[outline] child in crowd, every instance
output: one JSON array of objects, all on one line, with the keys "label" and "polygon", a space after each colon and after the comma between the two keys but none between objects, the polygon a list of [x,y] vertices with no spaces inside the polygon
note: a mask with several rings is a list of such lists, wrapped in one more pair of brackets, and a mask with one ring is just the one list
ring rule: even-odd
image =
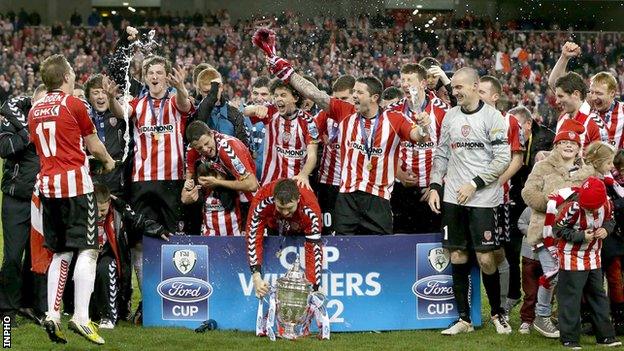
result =
[{"label": "child in crowd", "polygon": [[538,255],[533,249],[532,245],[529,244],[526,237],[531,215],[531,207],[526,207],[522,213],[518,220],[518,227],[523,235],[521,250],[522,262],[522,286],[524,294],[523,303],[520,312],[521,324],[518,331],[522,334],[529,334],[531,326],[535,318],[535,309],[537,301],[538,285],[539,279],[543,273]]},{"label": "child in crowd", "polygon": [[[624,255],[624,240],[616,228],[613,234],[604,239],[603,243],[601,256],[603,271],[607,281],[612,320],[617,334],[624,335],[624,282],[622,276],[622,258]],[[608,196],[614,201],[623,196],[624,194],[618,195],[616,187],[622,189],[616,183],[611,172],[614,168],[614,158],[616,154],[615,150],[608,144],[603,142],[598,141],[590,144],[586,151],[585,158],[585,162],[592,165],[602,177],[607,189]],[[614,214],[619,212],[614,208]]]},{"label": "child in crowd", "polygon": [[[603,181],[596,177],[590,177],[578,188],[565,188],[550,196],[544,227],[544,244],[550,249],[556,246],[559,265],[557,299],[559,306],[559,324],[560,336],[563,346],[573,349],[581,349],[579,344],[581,324],[580,316],[581,308],[581,296],[585,298],[590,307],[597,343],[604,346],[618,346],[622,345],[615,337],[615,332],[609,316],[609,302],[603,287],[603,279],[600,257],[603,239],[613,231],[615,224],[612,215],[612,203],[607,197],[606,188]],[[562,205],[560,212],[555,210]]]}]

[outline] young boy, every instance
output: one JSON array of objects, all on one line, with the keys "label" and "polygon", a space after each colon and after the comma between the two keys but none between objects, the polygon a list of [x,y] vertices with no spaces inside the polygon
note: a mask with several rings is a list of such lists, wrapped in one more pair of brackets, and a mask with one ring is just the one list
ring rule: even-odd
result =
[{"label": "young boy", "polygon": [[521,247],[522,265],[522,286],[524,293],[524,297],[520,312],[521,323],[518,332],[522,334],[528,334],[535,318],[535,309],[537,301],[538,287],[538,282],[543,273],[538,254],[534,251],[532,246],[527,241],[527,233],[532,210],[530,207],[526,207],[518,220],[518,228],[524,234]]},{"label": "young boy", "polygon": [[[623,344],[615,338],[615,332],[609,316],[609,302],[604,289],[600,255],[603,240],[614,228],[615,224],[612,214],[612,204],[608,199],[603,181],[595,177],[590,177],[578,188],[564,188],[555,195],[550,196],[545,223],[544,243],[548,248],[556,244],[559,262],[557,299],[559,303],[559,320],[560,338],[563,346],[573,349],[579,349],[581,298],[583,295],[591,308],[597,343],[604,346],[619,346]],[[557,214],[557,205],[563,205]],[[549,228],[552,228],[552,236],[548,235]]]}]

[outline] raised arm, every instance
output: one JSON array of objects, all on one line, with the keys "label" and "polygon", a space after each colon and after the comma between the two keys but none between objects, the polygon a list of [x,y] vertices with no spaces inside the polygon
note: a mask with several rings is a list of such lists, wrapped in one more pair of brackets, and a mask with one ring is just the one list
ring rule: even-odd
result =
[{"label": "raised arm", "polygon": [[266,28],[261,28],[253,35],[252,40],[253,44],[264,51],[269,62],[269,68],[272,74],[286,83],[288,83],[304,97],[313,101],[322,109],[329,107],[329,95],[316,87],[310,82],[305,79],[300,75],[294,72],[292,65],[286,60],[276,55],[275,45],[276,39],[275,33],[271,30]]},{"label": "raised arm", "polygon": [[570,59],[579,55],[580,53],[580,47],[576,44],[572,42],[567,42],[563,45],[561,55],[552,70],[549,76],[548,81],[549,87],[553,90],[555,90],[555,86],[557,79],[565,75],[567,65]]},{"label": "raised arm", "polygon": [[211,88],[207,96],[202,99],[197,109],[196,119],[204,122],[209,125],[209,119],[217,101],[218,91],[221,83],[218,81],[211,81]]},{"label": "raised arm", "polygon": [[109,102],[109,108],[112,113],[116,118],[120,119],[124,119],[124,111],[122,106],[117,99],[118,93],[119,93],[118,86],[114,81],[105,76],[102,81],[103,89],[107,95]]},{"label": "raised arm", "polygon": [[169,74],[168,79],[170,85],[176,88],[176,93],[175,97],[178,108],[181,112],[185,113],[190,111],[192,107],[188,92],[185,86],[186,70],[182,67],[178,68],[173,68],[171,74]]},{"label": "raised arm", "polygon": [[290,77],[290,85],[296,90],[304,97],[309,99],[313,101],[323,110],[329,108],[330,97],[327,93],[319,89],[311,82],[307,80],[300,75],[296,73],[292,73]]}]

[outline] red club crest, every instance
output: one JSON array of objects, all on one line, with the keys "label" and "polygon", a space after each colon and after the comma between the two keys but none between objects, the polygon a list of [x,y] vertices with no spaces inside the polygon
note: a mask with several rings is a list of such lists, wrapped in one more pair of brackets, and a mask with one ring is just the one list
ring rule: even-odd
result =
[{"label": "red club crest", "polygon": [[467,137],[470,133],[471,131],[471,127],[468,125],[463,125],[461,128],[461,135],[462,133],[463,137]]},{"label": "red club crest", "polygon": [[491,231],[484,231],[484,239],[488,241],[492,239],[492,235]]}]

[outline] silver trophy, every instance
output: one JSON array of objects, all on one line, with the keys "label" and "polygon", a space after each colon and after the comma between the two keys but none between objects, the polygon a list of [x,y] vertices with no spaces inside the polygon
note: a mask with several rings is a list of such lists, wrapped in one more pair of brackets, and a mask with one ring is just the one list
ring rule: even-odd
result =
[{"label": "silver trophy", "polygon": [[287,339],[295,339],[301,336],[301,328],[305,322],[308,311],[308,306],[309,296],[312,292],[312,286],[307,280],[304,273],[299,268],[299,258],[297,258],[292,266],[283,277],[277,279],[276,298],[276,311],[278,323],[282,325],[284,330],[281,336]]}]

